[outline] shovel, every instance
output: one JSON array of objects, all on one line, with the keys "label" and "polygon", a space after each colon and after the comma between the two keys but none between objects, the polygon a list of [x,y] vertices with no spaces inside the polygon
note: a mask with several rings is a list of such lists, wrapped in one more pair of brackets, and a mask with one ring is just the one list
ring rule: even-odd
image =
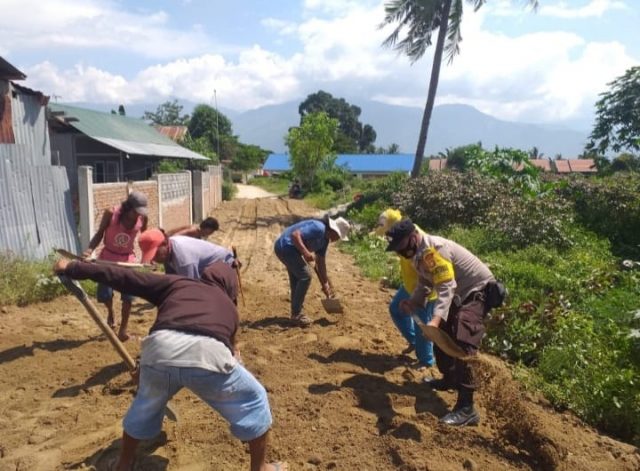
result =
[{"label": "shovel", "polygon": [[[94,306],[81,286],[75,281],[64,275],[58,275],[61,282],[67,289],[72,294],[81,302],[98,326],[107,337],[112,345],[124,361],[132,373],[136,368],[136,363],[124,346],[113,331],[107,324]],[[177,415],[167,403],[165,410],[166,417],[173,421],[177,421]]]},{"label": "shovel", "polygon": [[245,306],[245,302],[240,273],[240,269],[238,265],[238,258],[237,251],[235,246],[232,246],[232,250],[233,256],[236,262],[236,271],[238,282],[240,292],[242,300],[242,304],[244,308]]},{"label": "shovel", "polygon": [[458,359],[464,359],[468,358],[468,354],[446,333],[440,328],[426,324],[421,320],[417,314],[413,313],[411,315],[414,321],[420,328],[423,334],[423,336],[435,343],[443,352],[452,357]]},{"label": "shovel", "polygon": [[[324,309],[327,313],[334,314],[343,314],[344,310],[339,298],[327,296],[321,300],[322,305]],[[320,278],[319,273],[315,264],[313,264],[313,268],[315,272],[319,280]],[[305,261],[306,265],[310,265],[306,260]]]},{"label": "shovel", "polygon": [[122,267],[129,268],[146,268],[151,269],[155,268],[154,265],[148,264],[137,263],[127,262],[118,262],[96,259],[86,258],[75,254],[69,251],[60,248],[56,248],[55,251],[64,257],[69,259],[100,264],[105,265],[109,265]]}]

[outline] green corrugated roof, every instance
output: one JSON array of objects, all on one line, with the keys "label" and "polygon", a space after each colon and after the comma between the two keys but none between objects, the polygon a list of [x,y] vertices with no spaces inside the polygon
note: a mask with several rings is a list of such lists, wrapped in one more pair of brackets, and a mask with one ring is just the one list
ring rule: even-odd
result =
[{"label": "green corrugated roof", "polygon": [[161,134],[153,127],[139,119],[54,103],[49,103],[49,109],[55,113],[65,113],[62,117],[71,126],[90,137],[128,153],[142,155],[149,155],[161,157],[200,159],[207,158],[181,146]]}]

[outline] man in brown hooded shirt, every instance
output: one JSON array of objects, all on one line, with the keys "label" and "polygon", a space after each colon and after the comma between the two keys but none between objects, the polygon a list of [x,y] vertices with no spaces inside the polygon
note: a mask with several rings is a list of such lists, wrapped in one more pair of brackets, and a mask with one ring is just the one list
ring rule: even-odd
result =
[{"label": "man in brown hooded shirt", "polygon": [[183,387],[190,389],[229,422],[232,434],[241,440],[248,442],[251,459],[251,471],[275,471],[288,469],[286,463],[265,463],[267,437],[272,421],[266,390],[233,356],[238,317],[235,302],[237,294],[237,280],[234,269],[220,261],[205,268],[200,280],[174,275],[162,275],[136,272],[129,269],[60,259],[54,266],[55,273],[75,279],[90,279],[145,299],[158,307],[157,317],[142,345],[139,390],[123,421],[123,444],[116,471],[132,470],[135,459],[135,452],[140,440],[150,439],[160,433],[166,403]]}]

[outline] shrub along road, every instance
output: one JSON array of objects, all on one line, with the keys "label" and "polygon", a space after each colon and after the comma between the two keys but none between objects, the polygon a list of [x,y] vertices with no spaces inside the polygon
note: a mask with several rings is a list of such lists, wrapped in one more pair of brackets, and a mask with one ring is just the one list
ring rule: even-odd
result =
[{"label": "shrub along road", "polygon": [[[484,390],[478,396],[482,422],[478,428],[453,429],[438,425],[438,418],[456,400],[453,393],[433,393],[419,383],[423,374],[409,368],[398,354],[405,347],[387,314],[387,304],[393,293],[362,277],[350,257],[331,247],[328,262],[333,281],[347,309],[344,315],[330,315],[321,310],[319,283],[313,282],[308,296],[307,313],[315,322],[307,329],[288,327],[288,284],[285,270],[273,254],[272,243],[285,226],[316,211],[299,201],[273,198],[225,202],[215,213],[225,233],[216,234],[218,244],[235,245],[243,262],[242,277],[246,307],[239,303],[242,323],[239,340],[245,364],[268,388],[275,420],[269,458],[289,461],[291,469],[324,470],[419,470],[503,469],[640,470],[640,456],[635,448],[601,435],[569,414],[553,412],[543,400],[520,392],[503,361],[484,355],[479,361]],[[120,446],[121,420],[135,391],[119,358],[75,299],[67,296],[52,302],[24,307],[8,306],[0,314],[0,469],[103,469]],[[181,417],[178,423],[165,422],[163,435],[143,446],[137,470],[247,470],[249,458],[241,444],[231,436],[224,422],[192,395],[183,391],[171,402]],[[142,301],[135,302],[130,326],[133,334],[144,336],[153,321],[154,312]],[[126,345],[135,355],[139,344],[132,340]]]}]

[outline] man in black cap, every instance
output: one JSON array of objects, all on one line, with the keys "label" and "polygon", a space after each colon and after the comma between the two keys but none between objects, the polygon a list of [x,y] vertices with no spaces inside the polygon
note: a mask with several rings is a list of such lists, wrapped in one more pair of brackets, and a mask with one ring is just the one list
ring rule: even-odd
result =
[{"label": "man in black cap", "polygon": [[[483,320],[491,306],[486,301],[486,293],[489,286],[497,282],[487,266],[465,248],[450,240],[440,237],[419,233],[410,219],[403,219],[392,226],[386,233],[389,243],[386,250],[396,252],[401,256],[411,260],[419,276],[418,283],[410,298],[401,302],[401,309],[408,314],[424,306],[427,294],[435,291],[437,295],[432,319],[428,324],[441,329],[450,336],[468,355],[476,355],[485,331]],[[478,425],[480,417],[473,404],[473,394],[476,388],[470,366],[464,361],[451,357],[436,345],[434,351],[438,368],[443,375],[443,379],[424,378],[428,385],[437,390],[454,389],[458,391],[458,398],[453,410],[440,419],[443,423],[454,425]]]}]

